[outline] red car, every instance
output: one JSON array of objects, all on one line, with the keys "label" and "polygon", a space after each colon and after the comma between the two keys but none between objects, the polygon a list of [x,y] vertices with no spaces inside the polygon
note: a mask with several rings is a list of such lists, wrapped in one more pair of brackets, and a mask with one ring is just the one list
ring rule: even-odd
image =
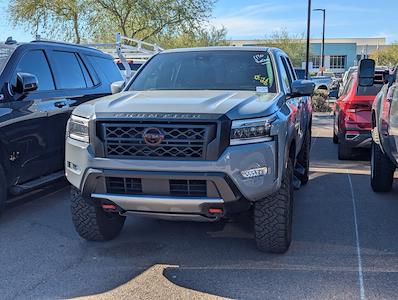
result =
[{"label": "red car", "polygon": [[375,74],[375,85],[368,87],[358,86],[357,77],[357,72],[351,74],[338,99],[335,105],[334,110],[333,143],[338,144],[338,158],[341,160],[351,159],[355,153],[356,149],[363,148],[370,148],[372,139],[371,134],[371,115],[372,105],[376,95],[378,94],[382,87],[384,82],[384,70],[377,70]]}]

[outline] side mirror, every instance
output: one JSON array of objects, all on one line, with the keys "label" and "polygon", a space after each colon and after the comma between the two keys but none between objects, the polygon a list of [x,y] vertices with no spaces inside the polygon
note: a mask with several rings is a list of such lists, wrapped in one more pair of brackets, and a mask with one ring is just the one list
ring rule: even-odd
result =
[{"label": "side mirror", "polygon": [[111,84],[111,90],[112,94],[115,94],[121,92],[124,87],[125,82],[123,81],[116,81]]},{"label": "side mirror", "polygon": [[315,83],[313,81],[307,80],[296,80],[292,82],[291,92],[291,96],[294,97],[308,96],[312,96],[314,92],[315,87]]},{"label": "side mirror", "polygon": [[38,86],[38,80],[36,76],[32,74],[28,73],[17,73],[17,77],[16,84],[17,85],[13,86],[13,91],[17,93],[22,95],[27,93],[30,92],[37,90]]},{"label": "side mirror", "polygon": [[375,67],[375,61],[371,59],[362,59],[360,62],[358,70],[358,82],[359,86],[368,87],[368,86],[372,86],[374,85]]}]

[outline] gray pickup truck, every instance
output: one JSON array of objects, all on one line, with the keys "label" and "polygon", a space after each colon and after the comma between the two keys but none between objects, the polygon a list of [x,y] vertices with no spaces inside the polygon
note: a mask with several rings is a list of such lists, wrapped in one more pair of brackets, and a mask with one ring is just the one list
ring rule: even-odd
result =
[{"label": "gray pickup truck", "polygon": [[[386,71],[384,78],[385,83],[381,90],[376,97],[373,103],[372,112],[372,136],[371,165],[371,186],[375,192],[389,192],[392,188],[394,176],[394,172],[398,166],[398,74],[398,65],[393,72]],[[375,83],[375,61],[369,59],[361,61],[359,68],[359,85],[365,87],[372,87]]]},{"label": "gray pickup truck", "polygon": [[286,252],[291,242],[293,199],[293,189],[308,182],[312,111],[310,97],[315,85],[308,81],[298,80],[288,56],[279,49],[259,47],[211,47],[173,50],[167,50],[152,57],[118,93],[118,85],[112,86],[116,94],[85,103],[75,109],[67,127],[66,152],[66,177],[72,185],[71,197],[73,222],[79,235],[88,240],[108,240],[117,236],[123,227],[125,216],[130,214],[169,219],[195,221],[217,221],[236,213],[253,209],[255,239],[260,250],[277,253]]}]

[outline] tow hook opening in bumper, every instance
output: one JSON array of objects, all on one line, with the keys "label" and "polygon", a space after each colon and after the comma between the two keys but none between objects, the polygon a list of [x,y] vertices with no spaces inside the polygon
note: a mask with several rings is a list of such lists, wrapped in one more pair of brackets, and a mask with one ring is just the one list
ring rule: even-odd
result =
[{"label": "tow hook opening in bumper", "polygon": [[360,134],[359,133],[349,132],[351,133],[346,133],[345,138],[347,140],[354,140],[360,136]]}]

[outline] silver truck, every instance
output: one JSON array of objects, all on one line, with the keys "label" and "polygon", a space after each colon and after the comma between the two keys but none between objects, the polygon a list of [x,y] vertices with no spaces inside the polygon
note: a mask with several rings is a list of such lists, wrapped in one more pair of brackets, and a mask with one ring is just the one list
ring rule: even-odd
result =
[{"label": "silver truck", "polygon": [[[394,70],[381,69],[384,73],[384,85],[374,100],[371,113],[372,131],[371,160],[371,187],[376,192],[390,192],[393,186],[394,174],[398,166],[398,64]],[[360,63],[358,74],[359,87],[371,89],[380,82],[380,77],[376,72],[375,61],[370,59],[363,59]]]},{"label": "silver truck", "polygon": [[308,182],[312,111],[310,97],[314,89],[314,82],[298,80],[288,56],[279,49],[259,47],[210,47],[164,51],[152,57],[134,76],[125,87],[115,82],[113,89],[116,94],[89,102],[76,108],[68,123],[66,143],[66,177],[72,185],[71,199],[73,222],[79,235],[88,240],[109,240],[117,236],[122,228],[127,215],[139,215],[160,218],[195,221],[216,221],[243,211],[253,210],[255,239],[260,250],[277,253],[286,252],[291,242],[293,199],[293,189]]}]

